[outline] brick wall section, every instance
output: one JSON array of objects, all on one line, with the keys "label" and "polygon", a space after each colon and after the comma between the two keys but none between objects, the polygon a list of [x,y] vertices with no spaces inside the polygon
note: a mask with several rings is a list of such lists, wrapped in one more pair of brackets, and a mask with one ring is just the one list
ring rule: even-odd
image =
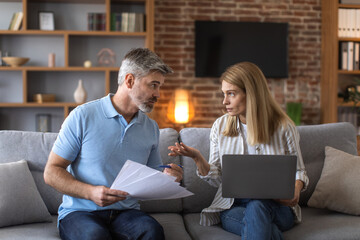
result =
[{"label": "brick wall section", "polygon": [[302,123],[307,124],[315,124],[320,123],[320,61],[321,39],[321,9],[320,0],[155,0],[155,52],[168,64],[172,67],[175,72],[172,76],[168,76],[161,92],[161,97],[154,110],[150,116],[158,122],[160,128],[175,127],[166,117],[167,105],[175,89],[180,87],[190,89],[192,94],[196,117],[186,126],[199,127],[210,127],[216,118],[222,115],[222,97],[220,84],[218,78],[195,78],[195,57],[194,20],[230,21],[275,22],[289,22],[289,77],[285,79],[268,79],[269,86],[276,100],[285,108],[286,102],[294,101],[303,103]]}]

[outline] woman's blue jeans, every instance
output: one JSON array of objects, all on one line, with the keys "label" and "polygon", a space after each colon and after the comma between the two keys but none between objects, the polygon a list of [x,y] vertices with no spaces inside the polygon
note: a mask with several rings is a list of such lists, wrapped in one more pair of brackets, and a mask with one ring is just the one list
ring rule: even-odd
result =
[{"label": "woman's blue jeans", "polygon": [[241,236],[243,240],[279,240],[283,239],[282,232],[288,230],[294,226],[294,214],[290,207],[284,206],[272,200],[239,199],[235,199],[233,206],[229,209],[224,211],[220,214],[223,229],[225,230]]},{"label": "woman's blue jeans", "polygon": [[65,218],[60,221],[59,225],[60,237],[64,240],[85,240],[128,239],[165,239],[162,226],[153,218],[140,210],[131,209],[129,210],[109,210],[89,212],[83,211],[78,211],[68,214]]}]

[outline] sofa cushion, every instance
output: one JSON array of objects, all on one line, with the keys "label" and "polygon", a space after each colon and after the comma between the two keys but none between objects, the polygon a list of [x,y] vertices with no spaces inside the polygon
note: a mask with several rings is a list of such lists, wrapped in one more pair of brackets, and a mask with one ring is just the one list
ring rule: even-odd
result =
[{"label": "sofa cushion", "polygon": [[17,161],[21,159],[26,159],[27,163],[35,181],[38,190],[48,209],[51,214],[56,214],[59,206],[62,200],[62,194],[56,191],[56,190],[45,183],[43,177],[43,171],[50,151],[57,136],[57,133],[25,132],[27,131],[0,131],[0,163],[4,163]]},{"label": "sofa cushion", "polygon": [[[196,166],[194,162],[191,158],[187,157],[183,157],[182,162],[183,167],[184,165],[184,175],[183,186],[190,191],[195,195],[182,199],[183,203],[183,208],[184,212],[188,213],[193,212],[199,212],[210,205],[215,195],[217,188],[212,187],[206,182],[198,177],[196,173]],[[210,138],[209,140],[210,132],[210,128],[185,128],[180,131],[180,139],[184,144],[197,149],[201,152],[205,159],[208,160],[209,158]]]},{"label": "sofa cushion", "polygon": [[[162,160],[164,164],[173,163],[180,164],[180,160],[179,156],[174,157],[168,156],[169,150],[166,148],[178,141],[179,137],[179,133],[175,130],[170,128],[166,128],[164,129],[160,129],[160,137],[159,148]],[[182,211],[182,206],[181,199],[172,199],[170,200],[161,200],[141,201],[140,204],[141,210],[148,212],[169,213],[169,212],[173,213]]]},{"label": "sofa cushion", "polygon": [[155,218],[162,226],[164,230],[165,238],[165,239],[172,240],[191,240],[190,236],[186,230],[183,219],[182,215],[175,213],[156,213],[150,215]]},{"label": "sofa cushion", "polygon": [[355,240],[360,239],[360,217],[339,213],[325,209],[320,209],[308,207],[302,207],[302,217],[303,221],[299,224],[296,224],[293,228],[288,231],[284,232],[283,235],[285,240],[328,240],[330,239],[335,240],[340,239]]},{"label": "sofa cushion", "polygon": [[352,124],[343,122],[344,123],[335,123],[303,126],[299,126],[298,129],[300,136],[300,145],[307,174],[309,178],[309,185],[306,191],[301,193],[300,200],[300,205],[306,205],[316,186],[321,174],[324,163],[325,155],[325,146],[330,146],[353,155],[357,155],[356,138],[356,130]]},{"label": "sofa cushion", "polygon": [[0,217],[0,227],[22,224],[27,223],[51,221],[51,216],[48,211],[46,206],[41,197],[38,191],[25,159],[20,161],[9,163],[4,163],[0,164]]},{"label": "sofa cushion", "polygon": [[15,240],[19,239],[24,240],[22,239],[31,240],[61,240],[58,230],[57,225],[57,216],[52,214],[52,222],[38,223],[27,224],[12,226],[0,229],[0,240]]},{"label": "sofa cushion", "polygon": [[323,169],[321,175],[314,192],[308,202],[308,206],[319,208],[325,208],[336,211],[356,215],[360,215],[360,157],[349,154],[331,147],[325,147],[325,155],[326,155]]},{"label": "sofa cushion", "polygon": [[200,218],[200,214],[198,213],[190,213],[184,215],[184,219],[186,228],[188,229],[191,236],[194,240],[200,239],[213,240],[223,239],[230,240],[241,240],[241,237],[235,234],[226,231],[220,226],[222,225],[206,226],[202,226],[199,224]]}]

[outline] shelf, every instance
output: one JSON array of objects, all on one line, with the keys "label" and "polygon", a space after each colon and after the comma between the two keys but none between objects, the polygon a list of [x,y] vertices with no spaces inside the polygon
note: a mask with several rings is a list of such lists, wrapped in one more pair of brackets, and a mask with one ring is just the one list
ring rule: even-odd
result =
[{"label": "shelf", "polygon": [[[338,98],[337,101],[337,106],[340,107],[355,107],[355,105],[353,101],[347,101],[345,102],[343,98]],[[360,106],[360,102],[356,104],[356,107],[359,107]]]},{"label": "shelf", "polygon": [[354,103],[352,102],[345,102],[341,103],[338,103],[337,107],[338,105],[338,107],[360,107],[360,103],[359,103],[355,106],[354,105]]},{"label": "shelf", "polygon": [[9,107],[14,108],[14,107],[18,108],[29,107],[29,108],[36,107],[75,107],[79,105],[80,104],[69,102],[51,102],[43,103],[30,102],[26,103],[0,103],[0,107]]},{"label": "shelf", "polygon": [[29,0],[29,2],[34,3],[73,3],[90,4],[104,4],[105,2],[105,0]]},{"label": "shelf", "polygon": [[340,4],[339,3],[338,8],[347,8],[356,9],[360,9],[360,5],[352,4]]},{"label": "shelf", "polygon": [[[33,2],[40,3],[73,3],[90,4],[104,4],[105,2],[105,0],[31,0],[31,3],[35,3]],[[114,0],[111,2],[118,3],[143,3],[147,0]],[[0,0],[0,2],[7,2],[10,0]],[[14,1],[21,2],[21,0],[11,0]]]},{"label": "shelf", "polygon": [[0,30],[0,34],[3,35],[46,35],[64,35],[85,36],[140,36],[144,37],[146,36],[146,32],[131,32],[109,31],[85,31],[63,30],[46,31],[40,30]]},{"label": "shelf", "polygon": [[360,42],[360,38],[353,38],[339,37],[338,40],[340,42],[345,42],[343,41],[348,42]]},{"label": "shelf", "polygon": [[82,67],[51,67],[31,66],[22,66],[18,67],[2,66],[1,68],[0,66],[0,71],[47,71],[51,72],[62,71],[66,72],[79,71],[89,71],[93,72],[110,71],[118,71],[120,67],[92,67],[88,68]]},{"label": "shelf", "polygon": [[111,2],[116,3],[123,3],[121,4],[125,3],[127,4],[134,3],[143,3],[147,0],[114,0]]},{"label": "shelf", "polygon": [[343,70],[338,70],[339,75],[340,74],[349,75],[355,75],[360,74],[360,70],[353,71]]}]

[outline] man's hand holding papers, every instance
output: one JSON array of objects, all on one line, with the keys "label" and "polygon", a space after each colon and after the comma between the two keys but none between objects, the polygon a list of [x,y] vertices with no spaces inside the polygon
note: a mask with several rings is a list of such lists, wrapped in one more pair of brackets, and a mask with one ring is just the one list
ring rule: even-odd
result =
[{"label": "man's hand holding papers", "polygon": [[132,197],[141,200],[169,199],[186,197],[194,194],[184,188],[180,186],[180,182],[175,182],[176,177],[171,176],[163,173],[154,169],[148,167],[142,164],[137,163],[130,160],[127,160],[123,167],[116,178],[111,187],[111,189],[115,189],[123,191],[128,193]]}]

